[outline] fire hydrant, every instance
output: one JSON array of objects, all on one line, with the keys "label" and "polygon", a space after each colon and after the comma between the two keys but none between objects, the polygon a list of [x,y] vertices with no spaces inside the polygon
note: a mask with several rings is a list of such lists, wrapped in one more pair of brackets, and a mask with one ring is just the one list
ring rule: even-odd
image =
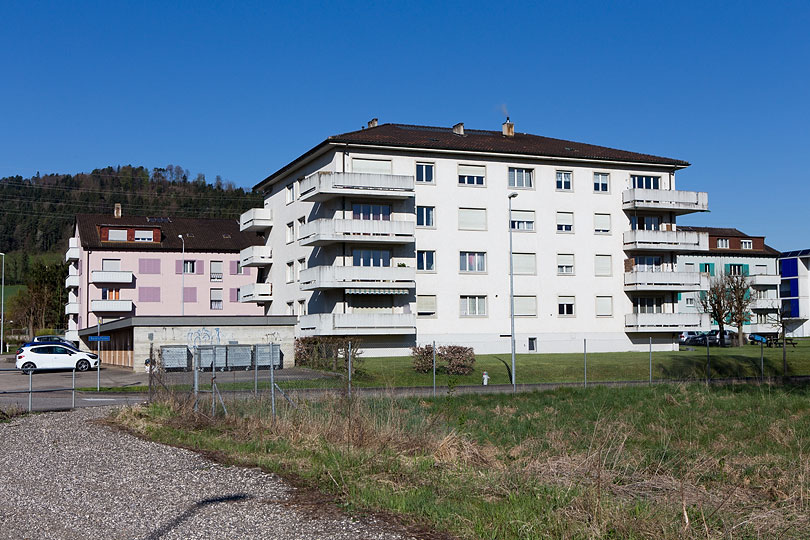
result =
[{"label": "fire hydrant", "polygon": [[482,384],[485,386],[487,386],[490,377],[486,371],[483,372],[482,380]]}]

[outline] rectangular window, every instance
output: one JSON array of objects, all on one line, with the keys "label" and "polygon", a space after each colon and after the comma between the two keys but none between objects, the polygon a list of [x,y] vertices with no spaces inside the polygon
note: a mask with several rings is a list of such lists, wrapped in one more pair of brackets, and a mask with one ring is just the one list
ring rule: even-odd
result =
[{"label": "rectangular window", "polygon": [[570,171],[556,171],[556,189],[559,191],[572,191],[572,179],[573,173]]},{"label": "rectangular window", "polygon": [[352,158],[352,171],[356,173],[381,174],[392,174],[392,164],[391,160],[378,160],[372,159]]},{"label": "rectangular window", "polygon": [[417,270],[424,271],[435,271],[435,251],[419,250],[417,252]]},{"label": "rectangular window", "polygon": [[537,307],[536,296],[514,296],[514,315],[517,317],[533,317],[537,316]]},{"label": "rectangular window", "polygon": [[610,317],[613,315],[612,310],[612,296],[596,296],[596,317]]},{"label": "rectangular window", "polygon": [[210,281],[215,282],[223,282],[224,265],[223,261],[210,261]]},{"label": "rectangular window", "polygon": [[422,316],[426,317],[435,316],[437,311],[437,301],[435,295],[417,295],[416,300],[416,304],[417,316]]},{"label": "rectangular window", "polygon": [[573,232],[574,218],[574,214],[571,212],[556,212],[556,228],[558,232]]},{"label": "rectangular window", "polygon": [[153,242],[153,230],[135,230],[134,237],[134,242]]},{"label": "rectangular window", "polygon": [[695,264],[693,263],[684,263],[684,271],[687,272],[695,272]]},{"label": "rectangular window", "polygon": [[120,288],[102,288],[101,293],[101,300],[120,300]]},{"label": "rectangular window", "polygon": [[422,227],[435,227],[434,221],[435,207],[429,206],[417,206],[416,212],[417,218],[417,226]]},{"label": "rectangular window", "polygon": [[611,214],[605,214],[595,213],[594,216],[594,232],[597,234],[609,234],[611,230]]},{"label": "rectangular window", "polygon": [[486,209],[478,208],[459,208],[458,215],[458,230],[487,230],[487,220]]},{"label": "rectangular window", "polygon": [[510,220],[510,228],[515,231],[535,231],[535,211],[512,210]]},{"label": "rectangular window", "polygon": [[460,261],[459,272],[474,272],[481,273],[486,272],[486,252],[460,252]]},{"label": "rectangular window", "polygon": [[758,275],[766,275],[768,274],[767,265],[755,265],[755,274]]},{"label": "rectangular window", "polygon": [[660,176],[653,176],[631,175],[631,183],[633,188],[640,189],[660,189]]},{"label": "rectangular window", "polygon": [[737,276],[742,276],[747,274],[744,270],[744,265],[740,264],[729,264],[727,268],[728,275]]},{"label": "rectangular window", "polygon": [[286,203],[289,204],[295,201],[295,187],[294,183],[290,183],[290,184],[286,186],[285,190],[286,196]]},{"label": "rectangular window", "polygon": [[612,256],[608,254],[604,255],[597,254],[595,257],[595,276],[612,276]]},{"label": "rectangular window", "polygon": [[423,183],[434,183],[434,164],[430,163],[416,163],[416,181]]},{"label": "rectangular window", "polygon": [[692,296],[690,296],[685,299],[685,302],[687,306],[694,307],[695,305],[695,298]]},{"label": "rectangular window", "polygon": [[304,217],[300,217],[296,222],[295,227],[296,231],[295,232],[295,237],[298,239],[302,238],[301,237],[301,233],[302,229],[306,223],[306,218]]},{"label": "rectangular window", "polygon": [[294,262],[290,262],[286,263],[286,271],[285,278],[287,283],[292,283],[295,279],[295,275]]},{"label": "rectangular window", "polygon": [[295,281],[300,281],[300,272],[306,268],[306,260],[303,258],[296,260],[295,273]]},{"label": "rectangular window", "polygon": [[703,273],[708,273],[709,275],[714,276],[715,274],[715,263],[700,263],[700,272]]},{"label": "rectangular window", "polygon": [[460,296],[460,315],[463,317],[483,317],[487,315],[486,304],[487,296]]},{"label": "rectangular window", "polygon": [[565,317],[571,317],[575,316],[575,296],[558,296],[558,316]]},{"label": "rectangular window", "polygon": [[727,238],[718,238],[717,241],[717,248],[725,249],[729,248],[729,239]]},{"label": "rectangular window", "polygon": [[485,182],[485,166],[469,165],[458,165],[458,179],[459,185],[474,185],[483,186]]},{"label": "rectangular window", "polygon": [[210,291],[210,310],[223,310],[223,289],[219,288],[211,288]]},{"label": "rectangular window", "polygon": [[127,242],[127,229],[110,229],[108,232],[108,241],[118,241]]},{"label": "rectangular window", "polygon": [[391,256],[389,250],[361,249],[353,249],[353,266],[358,267],[390,267],[391,263]]},{"label": "rectangular window", "polygon": [[537,350],[537,338],[535,337],[529,337],[528,340],[528,348],[529,352],[536,352]]},{"label": "rectangular window", "polygon": [[196,274],[196,260],[184,260],[183,263],[183,273],[186,274]]},{"label": "rectangular window", "polygon": [[574,260],[575,262],[574,254],[557,254],[557,271],[558,275],[574,275]]},{"label": "rectangular window", "polygon": [[307,311],[306,304],[305,300],[299,300],[298,303],[298,314],[302,316],[307,315]]},{"label": "rectangular window", "polygon": [[655,230],[660,230],[662,220],[660,216],[636,216],[634,215],[630,217],[632,230],[646,230],[650,231]]},{"label": "rectangular window", "polygon": [[515,168],[510,167],[508,170],[508,183],[509,187],[518,188],[533,188],[532,176],[533,172],[531,169]]},{"label": "rectangular window", "polygon": [[656,272],[662,270],[662,256],[636,256],[634,260],[635,262],[635,270],[643,272]]},{"label": "rectangular window", "polygon": [[120,259],[102,259],[102,271],[120,271],[121,267],[121,263]]},{"label": "rectangular window", "polygon": [[391,217],[391,209],[390,205],[357,203],[352,205],[353,215],[353,219],[358,220],[390,221]]},{"label": "rectangular window", "polygon": [[287,315],[293,316],[295,315],[295,311],[294,302],[287,302]]},{"label": "rectangular window", "polygon": [[515,275],[532,275],[536,274],[536,253],[513,253],[513,270]]},{"label": "rectangular window", "polygon": [[741,249],[753,249],[753,244],[752,240],[741,240]]},{"label": "rectangular window", "polygon": [[594,192],[601,193],[609,193],[609,173],[594,173]]},{"label": "rectangular window", "polygon": [[663,298],[659,297],[635,297],[633,300],[633,312],[638,314],[663,313]]},{"label": "rectangular window", "polygon": [[291,222],[286,224],[286,243],[288,244],[294,242],[295,238],[295,226],[294,222]]},{"label": "rectangular window", "polygon": [[160,287],[138,287],[138,302],[161,302]]}]

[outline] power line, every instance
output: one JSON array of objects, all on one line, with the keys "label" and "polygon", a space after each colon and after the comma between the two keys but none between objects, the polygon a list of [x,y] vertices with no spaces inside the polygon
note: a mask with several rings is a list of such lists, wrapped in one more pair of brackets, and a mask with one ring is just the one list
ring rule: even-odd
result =
[{"label": "power line", "polygon": [[[108,210],[110,201],[99,201],[95,202],[85,201],[56,200],[36,198],[12,197],[6,197],[3,201],[13,201],[34,204],[47,204],[58,205],[62,207],[77,207],[86,210],[93,208]],[[180,209],[177,211],[210,213],[241,215],[242,209],[234,208],[200,209],[193,208],[191,209]],[[167,208],[158,208],[157,205],[137,204],[131,204],[127,203],[126,209],[138,212],[148,212],[167,213]]]}]

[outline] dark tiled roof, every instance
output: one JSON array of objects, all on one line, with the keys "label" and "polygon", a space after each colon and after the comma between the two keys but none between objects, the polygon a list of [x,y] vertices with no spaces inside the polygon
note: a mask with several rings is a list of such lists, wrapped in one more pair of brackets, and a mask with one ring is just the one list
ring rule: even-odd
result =
[{"label": "dark tiled roof", "polygon": [[[764,238],[759,236],[750,236],[735,228],[704,227],[694,226],[683,226],[679,225],[677,230],[682,231],[704,232],[712,236],[719,237]],[[757,249],[749,250],[740,250],[721,248],[717,248],[716,245],[709,245],[709,251],[732,255],[752,256],[765,254],[769,255],[778,256],[781,252],[763,243],[764,248],[761,250]]]},{"label": "dark tiled roof", "polygon": [[[265,242],[253,232],[240,232],[238,221],[231,219],[177,218],[134,216],[126,216],[117,219],[108,214],[77,214],[76,221],[82,245],[86,249],[104,249],[146,251],[167,251],[178,252],[182,250],[182,243],[178,235],[183,234],[185,242],[185,250],[189,252],[237,252],[249,246],[262,244]],[[118,228],[132,227],[145,228],[161,228],[161,243],[101,242],[98,229],[102,226],[108,226]]]}]

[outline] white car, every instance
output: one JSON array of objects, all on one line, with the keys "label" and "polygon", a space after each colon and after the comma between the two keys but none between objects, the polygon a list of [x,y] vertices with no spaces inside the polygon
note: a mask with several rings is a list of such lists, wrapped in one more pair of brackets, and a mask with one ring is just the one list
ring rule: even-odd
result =
[{"label": "white car", "polygon": [[56,344],[50,343],[41,345],[33,344],[24,346],[17,351],[16,360],[16,367],[26,374],[42,369],[65,369],[83,372],[98,366],[99,360],[97,354],[81,352],[74,349]]}]

